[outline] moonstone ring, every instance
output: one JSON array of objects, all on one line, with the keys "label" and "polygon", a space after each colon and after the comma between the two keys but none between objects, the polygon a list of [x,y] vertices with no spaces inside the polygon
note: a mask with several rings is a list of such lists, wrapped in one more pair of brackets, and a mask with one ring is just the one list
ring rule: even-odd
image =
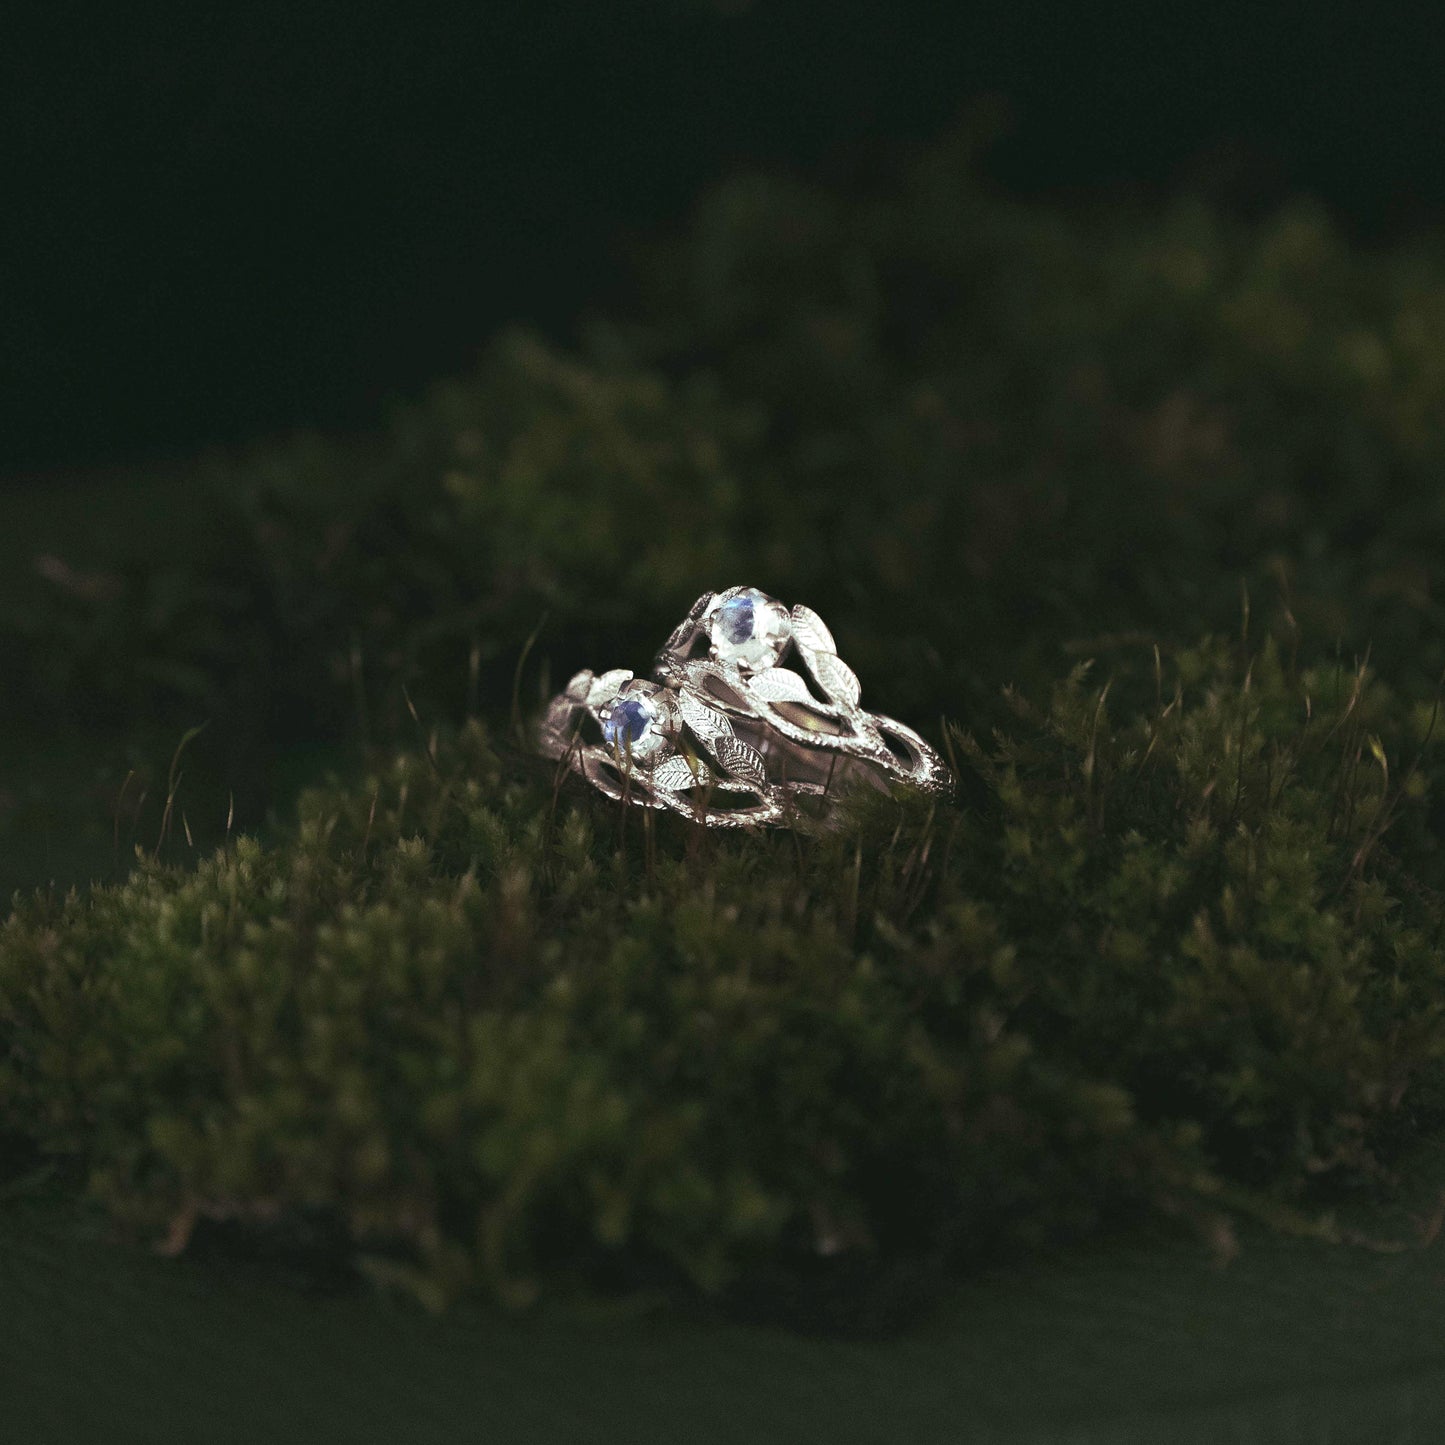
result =
[{"label": "moonstone ring", "polygon": [[[735,724],[745,719],[794,745],[793,757],[803,750],[850,762],[853,771],[885,787],[898,782],[934,796],[952,796],[955,778],[939,754],[914,730],[887,716],[868,712],[860,706],[861,686],[855,673],[838,655],[832,634],[814,610],[800,604],[789,608],[756,588],[742,586],[702,595],[669,638],[656,661],[653,676],[670,687],[700,696]],[[796,661],[801,670],[784,665]]]},{"label": "moonstone ring", "polygon": [[607,796],[626,803],[675,811],[715,828],[802,824],[809,800],[826,796],[831,780],[826,769],[780,756],[790,745],[745,720],[735,727],[726,716],[686,689],[679,690],[634,677],[627,669],[596,675],[585,669],[551,702],[538,729],[538,750],[575,770]]},{"label": "moonstone ring", "polygon": [[[816,614],[801,606],[789,610],[756,589],[741,587],[701,597],[658,655],[652,680],[637,678],[628,670],[577,673],[548,707],[537,730],[539,751],[573,768],[607,796],[632,804],[675,811],[717,828],[825,823],[828,795],[858,781],[887,790],[899,782],[942,797],[953,793],[953,777],[942,760],[911,728],[859,708],[857,678],[836,654],[831,635]],[[779,664],[795,654],[812,680]]]}]

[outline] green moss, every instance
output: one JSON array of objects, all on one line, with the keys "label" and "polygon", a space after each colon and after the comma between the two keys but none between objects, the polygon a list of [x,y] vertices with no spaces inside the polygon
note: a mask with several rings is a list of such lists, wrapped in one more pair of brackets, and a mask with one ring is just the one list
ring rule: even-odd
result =
[{"label": "green moss", "polygon": [[309,793],[289,839],[269,850],[245,838],[190,870],[143,863],[125,885],[20,903],[0,935],[0,1026],[9,1044],[0,1087],[3,1125],[84,1164],[91,1190],[119,1215],[180,1239],[198,1216],[270,1221],[319,1212],[431,1299],[479,1285],[519,1302],[547,1278],[684,1278],[713,1291],[781,1261],[961,1259],[1003,1239],[1048,1239],[1135,1206],[1203,1211],[1226,1186],[1290,1206],[1385,1169],[1394,1138],[1440,1084],[1442,956],[1434,905],[1396,882],[1390,831],[1411,839],[1436,776],[1430,752],[1406,776],[1400,760],[1419,746],[1410,712],[1367,675],[1288,674],[1269,643],[1241,679],[1231,646],[1213,645],[1164,669],[1162,700],[1114,718],[1082,668],[987,749],[960,737],[976,804],[964,811],[861,799],[849,830],[817,838],[711,839],[662,821],[653,837],[601,801],[471,727],[430,755],[403,754],[378,778]]}]

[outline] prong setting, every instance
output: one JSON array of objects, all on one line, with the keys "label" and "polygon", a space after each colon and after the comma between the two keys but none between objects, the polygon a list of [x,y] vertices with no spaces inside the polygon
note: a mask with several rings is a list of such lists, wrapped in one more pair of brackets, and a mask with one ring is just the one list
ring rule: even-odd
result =
[{"label": "prong setting", "polygon": [[784,605],[755,587],[737,586],[717,594],[704,612],[702,620],[710,640],[710,655],[715,662],[735,665],[741,672],[749,673],[773,667],[787,647],[791,634],[791,617]]},{"label": "prong setting", "polygon": [[671,741],[673,707],[663,688],[653,683],[634,679],[627,682],[597,709],[597,718],[605,743],[620,757],[644,764],[666,750]]}]

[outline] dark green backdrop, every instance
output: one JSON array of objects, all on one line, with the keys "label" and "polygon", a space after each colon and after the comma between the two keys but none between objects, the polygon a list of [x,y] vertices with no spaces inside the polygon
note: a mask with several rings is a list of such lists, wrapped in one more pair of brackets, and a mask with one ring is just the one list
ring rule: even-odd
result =
[{"label": "dark green backdrop", "polygon": [[1202,184],[1237,207],[1258,208],[1295,189],[1318,195],[1367,238],[1439,213],[1445,201],[1445,149],[1435,48],[1403,5],[1061,5],[1044,0],[987,6],[918,0],[538,0],[411,7],[277,2],[199,7],[168,2],[109,10],[75,3],[25,4],[9,11],[0,70],[0,483],[67,468],[180,454],[298,425],[369,426],[383,400],[463,367],[498,324],[521,319],[562,334],[615,284],[627,234],[675,218],[702,186],[741,164],[865,169],[893,145],[933,134],[981,95],[1002,98],[1014,119],[988,165],[1007,190],[1075,194]]}]

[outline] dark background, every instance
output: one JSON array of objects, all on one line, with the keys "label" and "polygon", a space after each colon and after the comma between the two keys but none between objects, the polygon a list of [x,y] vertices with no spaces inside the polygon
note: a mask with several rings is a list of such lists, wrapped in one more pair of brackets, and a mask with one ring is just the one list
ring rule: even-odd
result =
[{"label": "dark background", "polygon": [[1365,245],[1437,220],[1445,206],[1439,39],[1378,7],[1013,3],[978,7],[939,0],[766,0],[728,5],[696,0],[521,0],[430,8],[303,4],[161,7],[51,5],[9,25],[0,93],[0,485],[177,456],[299,426],[346,429],[374,423],[388,401],[465,364],[497,325],[523,319],[564,337],[581,308],[618,291],[625,237],[677,220],[707,182],[743,165],[785,166],[816,173],[867,165],[946,126],[981,94],[1003,98],[1013,123],[987,160],[990,179],[1011,193],[1076,200],[1200,187],[1227,205],[1256,212],[1299,190],[1315,195]]}]

